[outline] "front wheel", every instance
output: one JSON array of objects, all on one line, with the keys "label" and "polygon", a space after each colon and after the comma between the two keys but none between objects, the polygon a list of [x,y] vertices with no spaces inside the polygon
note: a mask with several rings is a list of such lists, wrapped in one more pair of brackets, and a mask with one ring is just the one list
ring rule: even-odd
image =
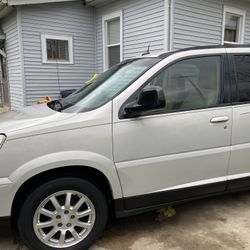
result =
[{"label": "front wheel", "polygon": [[22,207],[18,219],[18,228],[20,236],[24,243],[31,249],[42,250],[63,249],[70,250],[87,249],[94,241],[98,239],[106,226],[108,212],[107,203],[105,196],[95,185],[88,181],[76,178],[61,178],[46,183],[40,186],[29,195]]}]

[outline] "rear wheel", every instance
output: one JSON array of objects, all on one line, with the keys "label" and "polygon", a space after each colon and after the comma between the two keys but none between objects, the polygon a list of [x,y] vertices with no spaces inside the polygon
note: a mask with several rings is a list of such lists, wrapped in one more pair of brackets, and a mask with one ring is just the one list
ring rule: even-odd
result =
[{"label": "rear wheel", "polygon": [[107,202],[104,194],[94,185],[90,182],[76,178],[60,178],[44,184],[39,187],[32,192],[25,201],[21,209],[18,220],[18,227],[20,236],[24,243],[31,249],[41,250],[62,249],[70,250],[87,249],[100,236],[104,229],[106,224],[108,211],[107,206]]}]

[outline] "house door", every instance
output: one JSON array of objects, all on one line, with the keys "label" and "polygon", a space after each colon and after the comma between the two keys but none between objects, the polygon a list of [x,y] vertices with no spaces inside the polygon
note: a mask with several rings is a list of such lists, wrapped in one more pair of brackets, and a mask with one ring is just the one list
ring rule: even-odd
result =
[{"label": "house door", "polygon": [[0,86],[2,86],[2,89],[3,103],[5,106],[9,106],[9,90],[7,78],[7,73],[6,58],[6,54],[2,51],[4,50],[0,50],[0,56],[1,72],[0,79],[1,83]]}]

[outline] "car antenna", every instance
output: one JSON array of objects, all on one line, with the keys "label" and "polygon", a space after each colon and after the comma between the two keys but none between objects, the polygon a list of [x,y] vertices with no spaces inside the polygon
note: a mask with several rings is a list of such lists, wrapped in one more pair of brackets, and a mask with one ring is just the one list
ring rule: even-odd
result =
[{"label": "car antenna", "polygon": [[143,53],[142,56],[150,54],[150,44],[149,44],[146,52]]}]

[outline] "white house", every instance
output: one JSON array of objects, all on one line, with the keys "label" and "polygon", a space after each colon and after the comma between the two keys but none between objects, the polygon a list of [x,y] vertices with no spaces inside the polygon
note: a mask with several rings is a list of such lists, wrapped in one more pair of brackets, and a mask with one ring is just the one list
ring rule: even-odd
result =
[{"label": "white house", "polygon": [[99,73],[122,60],[140,55],[150,46],[150,53],[157,53],[166,50],[202,45],[230,43],[250,43],[250,0],[84,0],[1,0],[0,5],[0,58],[1,66],[0,103],[7,105],[14,109],[24,105],[32,105],[47,94],[53,98],[59,98],[61,90],[78,88],[95,73]]}]

